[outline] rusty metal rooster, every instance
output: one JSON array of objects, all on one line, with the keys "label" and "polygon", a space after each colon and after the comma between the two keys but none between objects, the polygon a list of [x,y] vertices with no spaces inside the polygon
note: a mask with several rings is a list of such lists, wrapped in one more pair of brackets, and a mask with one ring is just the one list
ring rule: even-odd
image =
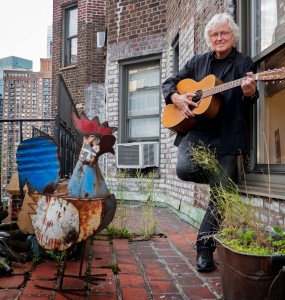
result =
[{"label": "rusty metal rooster", "polygon": [[83,112],[79,117],[76,111],[72,115],[74,125],[83,137],[83,145],[78,160],[67,187],[64,193],[58,192],[58,185],[60,178],[60,166],[57,145],[53,139],[46,137],[39,137],[26,140],[19,145],[17,152],[17,160],[20,188],[27,184],[29,194],[33,194],[34,204],[34,213],[30,214],[33,228],[39,244],[47,250],[64,250],[77,243],[104,229],[113,219],[116,208],[116,199],[109,191],[99,166],[98,159],[104,153],[110,153],[115,154],[113,149],[116,139],[114,134],[116,127],[109,127],[108,122],[101,123],[97,117],[90,120]]}]

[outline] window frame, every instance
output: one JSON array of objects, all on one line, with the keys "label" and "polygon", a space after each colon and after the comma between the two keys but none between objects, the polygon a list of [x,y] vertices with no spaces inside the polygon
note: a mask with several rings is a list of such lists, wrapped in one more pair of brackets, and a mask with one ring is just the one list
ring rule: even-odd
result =
[{"label": "window frame", "polygon": [[[277,198],[285,200],[284,190],[285,176],[285,164],[263,164],[257,163],[258,139],[258,127],[259,99],[254,105],[251,112],[249,128],[250,132],[250,148],[248,169],[246,171],[241,167],[239,171],[239,186],[241,191],[252,193],[256,195]],[[243,1],[239,0],[237,4],[238,11],[237,12],[237,20],[240,25],[241,35],[241,40],[239,41],[238,48],[245,54],[251,56],[251,50],[253,37],[253,33],[252,31],[255,25],[252,17],[252,11],[253,7],[251,1]],[[254,56],[252,58],[257,67],[257,72],[259,72],[259,67],[261,62],[281,49],[285,47],[285,37],[282,37],[267,48]],[[251,31],[247,29],[251,27]]]},{"label": "window frame", "polygon": [[[269,164],[269,169],[267,164],[265,164],[257,163],[258,138],[257,136],[258,132],[257,127],[257,121],[260,104],[258,99],[258,101],[254,106],[254,113],[253,134],[254,132],[253,138],[254,136],[253,144],[255,151],[253,156],[252,159],[253,160],[251,164],[253,168],[252,167],[252,171],[259,173],[264,173],[264,172],[268,173],[269,171],[276,174],[277,173],[284,173],[285,175],[285,164]],[[273,44],[269,47],[264,50],[254,57],[253,56],[253,60],[259,68],[259,64],[267,58],[280,50],[280,49],[285,47],[285,37],[283,37],[277,42]]]},{"label": "window frame", "polygon": [[[154,55],[156,56],[144,57],[135,59],[125,60],[119,61],[119,109],[118,132],[118,141],[121,143],[127,143],[145,141],[160,141],[161,127],[159,127],[159,137],[145,137],[138,139],[131,140],[129,137],[127,120],[128,114],[128,107],[127,103],[128,99],[128,70],[136,67],[156,65],[159,67],[159,82],[161,82],[161,55]],[[161,122],[161,104],[159,101],[159,111],[157,115],[160,119],[159,120],[159,125]],[[153,115],[150,116],[153,117]]]},{"label": "window frame", "polygon": [[69,35],[68,33],[70,21],[69,16],[69,12],[73,10],[77,9],[77,24],[78,22],[78,7],[77,3],[73,3],[63,8],[63,26],[62,24],[63,30],[63,41],[62,50],[63,48],[62,55],[62,63],[63,67],[66,67],[71,65],[75,65],[77,64],[77,60],[76,58],[76,62],[72,62],[71,59],[71,49],[70,42],[73,38],[77,40],[76,52],[78,56],[78,26],[77,29],[77,34],[75,35]]},{"label": "window frame", "polygon": [[173,56],[173,74],[175,74],[179,69],[179,63],[180,51],[179,34],[180,33],[178,33],[174,40],[174,41],[171,46],[172,46]]}]

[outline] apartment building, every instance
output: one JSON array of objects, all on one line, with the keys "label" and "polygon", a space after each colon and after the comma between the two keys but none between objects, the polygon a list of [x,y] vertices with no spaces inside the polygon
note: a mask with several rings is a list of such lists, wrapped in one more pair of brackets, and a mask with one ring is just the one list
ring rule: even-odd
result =
[{"label": "apartment building", "polygon": [[1,58],[0,61],[0,93],[3,94],[3,71],[6,70],[18,69],[19,70],[32,70],[33,62],[30,60],[14,56],[8,56],[10,57]]},{"label": "apartment building", "polygon": [[52,34],[52,25],[50,25],[49,27],[48,25],[47,32],[47,56],[45,57],[49,58],[52,58],[52,45],[53,41]]},{"label": "apartment building", "polygon": [[[151,0],[137,1],[123,0],[119,1],[89,0],[59,0],[54,2],[53,37],[53,99],[54,105],[61,89],[58,79],[59,75],[78,108],[85,110],[90,117],[98,115],[102,121],[108,120],[111,126],[118,126],[116,156],[107,155],[104,173],[110,182],[120,169],[133,171],[138,168],[145,172],[153,169],[158,173],[155,181],[159,201],[172,208],[197,227],[203,216],[207,201],[208,190],[205,186],[179,180],[176,175],[177,150],[173,145],[175,134],[161,125],[161,116],[165,103],[160,91],[161,83],[183,65],[194,55],[208,50],[203,37],[204,26],[214,14],[226,11],[233,15],[241,30],[241,37],[237,49],[253,58],[259,72],[284,67],[285,41],[285,0],[223,0],[163,0],[159,1]],[[285,182],[285,142],[284,138],[285,124],[283,119],[285,86],[283,80],[272,83],[258,82],[260,98],[249,115],[249,125],[250,153],[246,170],[240,171],[240,190],[252,195],[255,205],[264,210],[263,218],[284,226],[285,204],[284,186]],[[137,180],[130,171],[126,187],[128,199],[138,199],[138,193],[132,190],[132,184]],[[105,35],[104,44],[98,40]],[[271,214],[267,213],[270,206]]]},{"label": "apartment building", "polygon": [[52,76],[52,63],[51,59],[41,59],[41,67],[40,72],[7,69],[3,71],[3,119],[8,121],[2,124],[2,132],[1,167],[2,171],[1,182],[2,199],[9,196],[7,193],[7,187],[14,171],[16,170],[16,154],[17,148],[21,141],[32,137],[34,127],[46,133],[51,133],[51,122],[47,121],[30,121],[33,119],[48,119],[51,115],[51,98]]},{"label": "apartment building", "polygon": [[[2,121],[3,115],[3,71],[7,69],[12,70],[16,69],[21,70],[32,70],[33,62],[30,60],[14,56],[8,56],[10,57],[1,58],[0,61],[0,112],[0,118]],[[0,141],[2,141],[2,122],[0,122]],[[1,165],[1,155],[0,157],[0,183],[1,181],[2,174]],[[1,188],[0,191],[0,199],[2,199],[1,194]]]}]

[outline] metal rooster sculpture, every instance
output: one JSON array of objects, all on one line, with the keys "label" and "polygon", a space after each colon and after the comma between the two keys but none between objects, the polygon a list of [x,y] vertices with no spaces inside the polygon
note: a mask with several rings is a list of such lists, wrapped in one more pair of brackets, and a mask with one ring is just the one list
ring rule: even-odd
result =
[{"label": "metal rooster sculpture", "polygon": [[60,178],[60,167],[57,146],[53,139],[46,137],[39,137],[26,140],[19,145],[17,153],[17,161],[20,185],[21,189],[26,183],[29,193],[34,194],[35,203],[34,206],[35,213],[30,215],[37,240],[42,247],[48,250],[64,250],[77,243],[85,240],[90,236],[104,229],[112,220],[114,216],[116,208],[116,200],[113,194],[110,193],[100,170],[98,163],[98,158],[105,153],[110,153],[115,154],[113,149],[116,139],[113,134],[116,129],[115,127],[109,127],[107,122],[100,124],[99,119],[96,117],[90,121],[83,112],[80,117],[73,111],[73,122],[78,131],[83,135],[83,145],[77,163],[67,187],[66,192],[60,194],[57,190]]}]

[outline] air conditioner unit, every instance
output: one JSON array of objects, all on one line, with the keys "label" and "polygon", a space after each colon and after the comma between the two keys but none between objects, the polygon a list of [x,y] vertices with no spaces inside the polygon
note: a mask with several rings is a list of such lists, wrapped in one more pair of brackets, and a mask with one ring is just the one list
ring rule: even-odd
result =
[{"label": "air conditioner unit", "polygon": [[137,143],[133,143],[117,144],[116,159],[117,157],[117,168],[142,169],[148,167],[159,167],[159,142],[139,142]]}]

